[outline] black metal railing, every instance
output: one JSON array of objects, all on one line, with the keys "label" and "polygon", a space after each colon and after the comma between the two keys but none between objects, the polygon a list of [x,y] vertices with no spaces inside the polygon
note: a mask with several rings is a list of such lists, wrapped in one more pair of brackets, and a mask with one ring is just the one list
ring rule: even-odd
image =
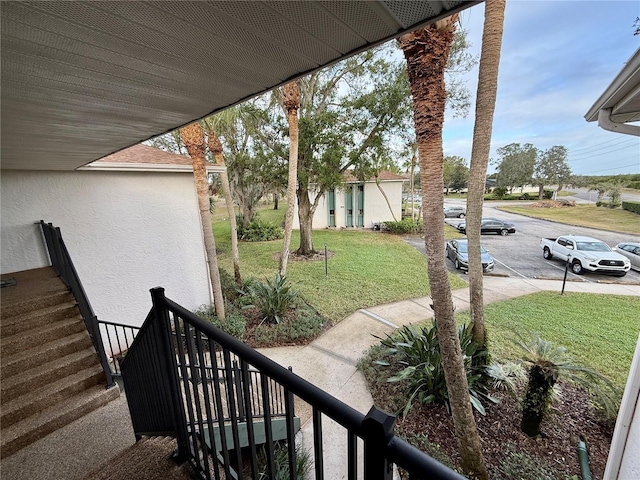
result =
[{"label": "black metal railing", "polygon": [[102,337],[97,318],[88,299],[63,239],[59,228],[41,220],[40,223],[52,266],[63,281],[71,291],[74,296],[86,327],[100,360],[106,379],[107,388],[113,387],[115,383],[103,343]]},{"label": "black metal railing", "polygon": [[[392,434],[395,418],[373,406],[366,416],[340,401],[165,297],[163,288],[152,289],[153,308],[121,365],[133,427],[137,436],[169,434],[177,438],[178,456],[188,460],[203,478],[275,478],[276,462],[285,455],[290,480],[298,478],[296,468],[300,448],[304,448],[312,460],[312,471],[317,479],[345,477],[351,480],[361,477],[371,480],[391,480],[394,464],[407,471],[410,479],[460,479],[464,478]],[[284,404],[284,442],[276,443],[275,421],[271,399],[275,387],[281,392]],[[298,434],[294,407],[304,406],[312,419],[303,436]],[[337,449],[346,457],[339,467],[345,471],[326,473],[329,461],[335,465]],[[334,453],[325,463],[324,452],[328,447]],[[323,420],[332,419],[330,427],[323,432]],[[255,399],[259,399],[260,408],[256,408]]]},{"label": "black metal railing", "polygon": [[100,320],[98,320],[98,327],[103,341],[106,341],[107,349],[106,353],[109,361],[110,372],[113,377],[121,377],[121,373],[119,364],[121,360],[126,354],[131,346],[140,329],[138,327]]}]

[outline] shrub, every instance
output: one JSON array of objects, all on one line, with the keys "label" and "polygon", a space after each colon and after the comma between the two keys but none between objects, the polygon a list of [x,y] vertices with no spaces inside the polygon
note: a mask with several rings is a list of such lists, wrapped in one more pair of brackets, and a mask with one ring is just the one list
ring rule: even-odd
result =
[{"label": "shrub", "polygon": [[507,188],[503,187],[496,187],[493,191],[493,195],[498,199],[502,199],[506,196],[507,192]]},{"label": "shrub", "polygon": [[394,234],[405,234],[414,233],[422,230],[422,222],[418,220],[414,222],[411,218],[407,218],[400,221],[391,221],[383,222],[384,226],[384,229]]},{"label": "shrub", "polygon": [[[274,471],[275,475],[272,480],[286,480],[290,479],[289,454],[286,443],[275,442],[274,447]],[[305,449],[300,445],[296,444],[295,447],[296,473],[295,478],[307,478],[311,472],[312,466],[312,456],[309,450]],[[263,479],[269,478],[269,473],[266,450],[262,447],[257,459],[260,472],[258,478]],[[246,472],[245,478],[250,477],[250,472]]]},{"label": "shrub", "polygon": [[257,327],[253,333],[253,345],[270,346],[275,344],[290,343],[296,343],[300,341],[314,338],[321,332],[325,319],[316,311],[299,298],[293,302],[292,308],[296,316],[276,324],[262,324]]},{"label": "shrub", "polygon": [[279,226],[271,222],[265,221],[256,216],[254,217],[247,227],[243,227],[241,223],[238,224],[238,237],[240,240],[252,242],[267,241],[279,239],[283,238],[284,234],[283,229]]},{"label": "shrub", "polygon": [[640,190],[640,181],[632,181],[627,184],[626,183],[626,188],[635,189],[636,189]]},{"label": "shrub", "polygon": [[200,306],[194,313],[199,317],[238,339],[243,340],[246,327],[246,320],[242,314],[231,305],[226,305],[225,319],[221,320],[215,313],[215,308],[213,304]]},{"label": "shrub", "polygon": [[273,284],[270,280],[266,279],[266,284],[256,281],[247,286],[247,290],[254,304],[261,312],[264,316],[264,320],[273,323],[279,323],[282,317],[295,299],[298,297],[298,293],[292,289],[287,279],[279,274],[276,274]]},{"label": "shrub", "polygon": [[619,202],[611,201],[606,203],[607,208],[612,209],[613,209],[617,208],[621,206],[621,203]]},{"label": "shrub", "polygon": [[225,270],[223,269],[219,269],[221,287],[223,296],[226,302],[235,303],[235,302],[239,295],[238,289],[234,277]]},{"label": "shrub", "polygon": [[640,202],[636,202],[626,201],[627,202],[622,202],[622,208],[633,213],[640,214]]},{"label": "shrub", "polygon": [[510,442],[507,446],[507,452],[500,463],[499,472],[493,478],[497,480],[523,479],[527,478],[539,480],[554,480],[560,477],[550,463],[539,457],[535,457],[527,453],[518,451],[517,446]]},{"label": "shrub", "polygon": [[[404,408],[403,415],[407,414],[415,400],[422,404],[443,404],[450,410],[446,383],[436,331],[436,324],[429,327],[406,326],[380,342],[387,348],[386,355],[394,362],[395,367],[405,367],[386,381],[391,382],[407,381],[407,392],[408,399]],[[496,401],[487,394],[488,377],[482,359],[487,356],[486,350],[480,349],[472,339],[472,324],[459,326],[458,334],[464,359],[471,403],[482,415],[486,414],[480,399]],[[378,360],[376,364],[385,366],[392,365],[387,360]]]},{"label": "shrub", "polygon": [[596,201],[595,205],[597,206],[595,207],[601,207],[606,203],[601,201]]},{"label": "shrub", "polygon": [[543,199],[545,199],[549,200],[553,198],[553,194],[554,194],[553,190],[549,190],[545,189],[543,192]]},{"label": "shrub", "polygon": [[529,193],[525,192],[520,196],[520,200],[529,200],[531,199],[531,195]]}]

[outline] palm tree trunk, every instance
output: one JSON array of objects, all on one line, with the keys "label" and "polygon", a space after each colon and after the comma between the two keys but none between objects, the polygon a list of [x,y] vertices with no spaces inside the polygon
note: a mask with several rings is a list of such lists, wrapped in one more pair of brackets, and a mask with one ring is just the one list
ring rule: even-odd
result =
[{"label": "palm tree trunk", "polygon": [[226,168],[220,174],[220,178],[224,197],[230,222],[231,232],[232,258],[233,256],[234,274],[237,287],[242,287],[242,281],[240,267],[236,216],[230,188],[230,184],[222,151],[222,144],[220,140],[213,129],[209,127],[208,132],[208,146],[215,159],[217,164]]},{"label": "palm tree trunk", "polygon": [[206,170],[204,133],[200,123],[194,123],[180,129],[180,134],[189,154],[192,158],[194,178],[197,194],[202,226],[203,234],[209,269],[210,278],[214,297],[214,305],[217,317],[221,319],[225,318],[224,304],[217,261],[215,241],[212,229],[209,205],[208,186]]},{"label": "palm tree trunk", "polygon": [[470,168],[469,184],[467,202],[466,232],[468,243],[468,264],[469,272],[470,312],[473,325],[473,338],[481,347],[485,347],[486,337],[484,321],[483,294],[483,273],[480,246],[480,232],[486,176],[491,142],[493,116],[495,108],[505,5],[505,0],[485,0],[485,15],[476,103],[476,112]]},{"label": "palm tree trunk", "polygon": [[298,250],[295,251],[299,255],[309,256],[316,253],[313,246],[312,228],[313,212],[312,206],[308,192],[303,185],[299,185],[297,193],[300,228],[300,244]]},{"label": "palm tree trunk", "polygon": [[289,170],[287,190],[287,207],[285,219],[285,224],[283,245],[280,262],[280,274],[282,277],[286,276],[287,263],[290,251],[290,246],[293,224],[293,217],[295,205],[297,185],[298,137],[298,118],[297,113],[300,105],[299,90],[296,82],[290,82],[283,87],[283,101],[287,113],[289,128],[290,145],[289,158]]},{"label": "palm tree trunk", "polygon": [[463,469],[470,476],[485,480],[488,476],[469,397],[468,385],[454,315],[454,310],[445,258],[444,219],[442,127],[443,123],[446,94],[444,82],[444,73],[453,37],[456,15],[440,21],[400,38],[399,42],[405,56],[414,104],[414,120],[420,165],[420,173],[423,202],[423,216],[429,281],[438,336],[448,392]]},{"label": "palm tree trunk", "polygon": [[551,390],[556,381],[557,377],[540,365],[533,365],[529,373],[527,388],[523,404],[523,409],[521,423],[521,430],[531,438],[540,434],[540,427],[550,398]]}]

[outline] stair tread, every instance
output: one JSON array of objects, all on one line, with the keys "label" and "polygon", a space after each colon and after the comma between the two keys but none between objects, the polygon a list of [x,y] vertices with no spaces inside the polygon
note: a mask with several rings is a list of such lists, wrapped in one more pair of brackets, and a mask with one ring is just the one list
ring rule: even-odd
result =
[{"label": "stair tread", "polygon": [[[10,443],[16,441],[22,437],[29,437],[25,445],[31,443],[37,439],[41,438],[52,431],[81,417],[85,414],[118,397],[120,393],[117,386],[107,390],[103,385],[97,385],[89,389],[83,391],[62,402],[57,403],[33,415],[2,429],[1,442],[3,449]],[[44,434],[39,434],[52,424],[57,424]],[[7,455],[3,451],[3,456]]]},{"label": "stair tread", "polygon": [[44,307],[10,316],[2,316],[2,325],[3,329],[9,326],[29,320],[35,316],[47,315],[58,312],[58,311],[72,308],[76,306],[75,300],[67,299],[59,303],[49,306]]},{"label": "stair tread", "polygon": [[[72,326],[76,324],[80,324],[84,321],[78,312],[75,316],[68,318],[46,325],[35,328],[30,330],[29,336],[40,335],[46,335],[46,334],[63,328]],[[0,346],[3,350],[9,346],[17,342],[22,343],[26,336],[24,331],[15,334],[4,337],[0,340]]]},{"label": "stair tread", "polygon": [[17,385],[30,381],[34,378],[54,371],[76,361],[89,357],[95,357],[95,365],[99,365],[99,360],[94,348],[87,348],[48,362],[42,365],[23,371],[18,374],[2,379],[2,391],[5,391],[15,387]]},{"label": "stair tread", "polygon": [[71,343],[83,340],[87,340],[90,344],[91,342],[87,332],[83,331],[61,338],[56,339],[50,342],[36,346],[32,348],[24,350],[9,356],[2,356],[0,362],[1,367],[3,368],[8,365],[17,362],[22,362],[26,359],[33,356],[35,352],[41,352],[56,351],[62,346],[68,343]]},{"label": "stair tread", "polygon": [[[7,402],[2,404],[2,416],[10,414],[26,405],[49,398],[55,393],[59,391],[100,373],[103,371],[101,365],[98,364],[79,371],[71,375],[66,376],[54,382],[42,386],[23,395],[17,397]],[[104,389],[104,385],[101,387]]]}]

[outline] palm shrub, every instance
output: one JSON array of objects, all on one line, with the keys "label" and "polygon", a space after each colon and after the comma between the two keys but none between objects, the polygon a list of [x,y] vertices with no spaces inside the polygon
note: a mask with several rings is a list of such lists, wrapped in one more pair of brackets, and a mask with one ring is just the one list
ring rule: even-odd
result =
[{"label": "palm shrub", "polygon": [[255,281],[247,286],[247,290],[253,302],[253,305],[258,308],[264,317],[263,321],[274,323],[279,323],[286,312],[298,296],[298,294],[291,286],[286,277],[277,273],[273,282],[265,278],[265,283]]},{"label": "palm shrub", "polygon": [[522,360],[528,369],[528,380],[522,410],[521,430],[526,434],[532,437],[541,434],[540,426],[549,408],[553,387],[561,375],[568,380],[589,390],[609,415],[614,415],[618,407],[612,398],[616,398],[614,385],[605,377],[587,366],[579,364],[568,355],[564,347],[555,347],[548,341],[541,338],[538,333],[534,333],[529,340],[519,337],[514,343],[524,352]]},{"label": "palm shrub", "polygon": [[[444,404],[449,412],[450,410],[447,388],[435,323],[430,326],[420,327],[408,324],[380,342],[386,349],[385,354],[391,361],[377,359],[376,364],[386,366],[395,366],[403,369],[386,380],[390,382],[407,381],[407,401],[402,414],[407,415],[414,401],[424,404]],[[496,402],[487,392],[488,377],[482,359],[487,356],[487,351],[479,348],[477,343],[473,341],[472,333],[473,323],[459,326],[458,332],[467,378],[471,403],[482,415],[486,414],[481,400],[486,399]]]}]

